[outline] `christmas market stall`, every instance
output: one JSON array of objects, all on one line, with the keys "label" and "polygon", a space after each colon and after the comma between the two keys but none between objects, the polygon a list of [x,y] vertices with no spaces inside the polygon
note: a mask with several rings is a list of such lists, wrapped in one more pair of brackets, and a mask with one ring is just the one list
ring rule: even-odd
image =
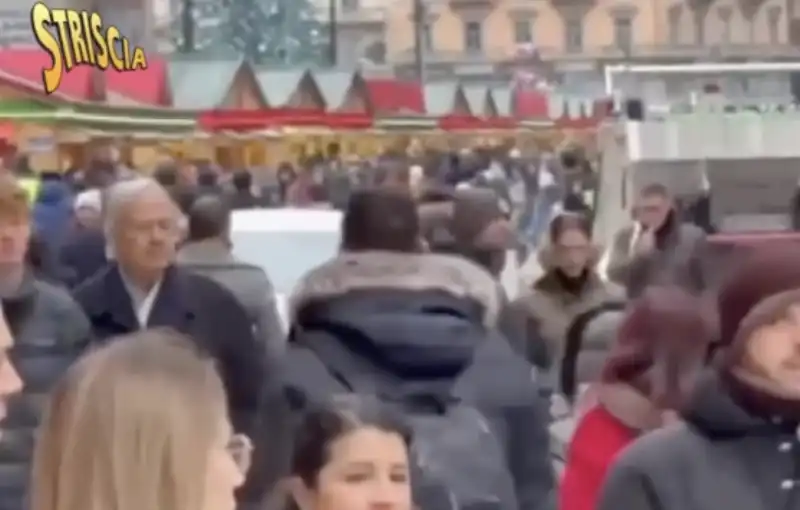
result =
[{"label": "christmas market stall", "polygon": [[[477,146],[487,148],[503,145],[516,145],[515,137],[518,123],[510,114],[510,95],[497,94],[507,102],[503,106],[502,114],[496,103],[495,96],[491,87],[477,85],[469,85],[461,87],[461,94],[464,99],[466,108],[443,115],[439,117],[439,127],[449,133],[450,149],[459,149]],[[461,101],[459,96],[456,101]]]},{"label": "christmas market stall", "polygon": [[[206,134],[207,139],[201,141],[189,140],[174,144],[174,150],[180,151],[186,159],[202,159],[212,161],[225,168],[237,168],[262,165],[266,163],[268,153],[276,151],[278,132],[263,126],[243,126],[241,122],[267,107],[267,102],[252,66],[242,59],[196,59],[186,57],[170,60],[169,65],[169,80],[175,108],[195,111],[199,129]],[[220,117],[227,121],[208,126],[209,118],[217,121]]]},{"label": "christmas market stall", "polygon": [[2,49],[0,53],[0,119],[13,125],[12,144],[15,150],[28,156],[31,167],[36,170],[55,170],[84,164],[98,148],[113,145],[121,149],[128,163],[143,168],[150,167],[160,156],[157,144],[166,137],[188,138],[196,135],[194,112],[177,110],[171,107],[165,79],[165,67],[159,61],[151,61],[147,69],[122,74],[112,69],[105,72],[87,67],[78,67],[63,76],[61,86],[52,94],[45,94],[41,82],[41,70],[49,66],[49,56],[40,49]]},{"label": "christmas market stall", "polygon": [[367,110],[364,85],[360,77],[350,72],[340,72],[330,71],[323,75],[320,86],[311,72],[304,70],[263,70],[254,72],[255,81],[264,103],[257,107],[247,108],[225,105],[206,110],[199,115],[200,127],[216,136],[222,133],[235,133],[258,141],[263,150],[254,158],[255,142],[244,162],[250,166],[269,165],[274,166],[283,161],[296,161],[326,152],[356,139],[357,134],[372,127],[372,118]]},{"label": "christmas market stall", "polygon": [[367,85],[360,73],[349,70],[327,68],[308,71],[305,83],[301,81],[296,88],[297,94],[309,91],[319,94],[320,103],[308,106],[289,102],[270,114],[274,122],[282,122],[291,155],[297,160],[318,156],[364,157],[372,154],[373,146],[369,140],[373,124],[373,119],[367,92]]},{"label": "christmas market stall", "polygon": [[374,152],[378,153],[390,151],[397,152],[405,152],[412,142],[436,129],[436,120],[427,114],[423,89],[419,82],[380,77],[382,78],[366,78],[369,104],[375,120],[374,141]]}]

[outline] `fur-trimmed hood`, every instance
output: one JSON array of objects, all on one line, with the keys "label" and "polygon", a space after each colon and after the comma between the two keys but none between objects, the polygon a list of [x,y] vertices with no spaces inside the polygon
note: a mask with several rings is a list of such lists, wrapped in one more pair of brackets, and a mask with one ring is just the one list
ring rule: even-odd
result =
[{"label": "fur-trimmed hood", "polygon": [[492,328],[496,323],[501,306],[501,293],[499,285],[487,271],[467,259],[458,256],[426,253],[416,254],[372,251],[372,252],[343,253],[306,274],[297,285],[289,301],[289,315],[293,320],[304,306],[312,302],[337,297],[355,291],[387,289],[423,292],[428,291],[437,291],[446,293],[460,299],[470,299],[483,306],[483,323]]}]

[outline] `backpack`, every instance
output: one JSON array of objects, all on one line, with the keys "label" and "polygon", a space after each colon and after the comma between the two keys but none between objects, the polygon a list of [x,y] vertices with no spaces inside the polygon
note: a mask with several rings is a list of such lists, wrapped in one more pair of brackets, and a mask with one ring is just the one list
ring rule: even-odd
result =
[{"label": "backpack", "polygon": [[357,371],[355,376],[331,373],[346,392],[375,396],[401,412],[412,429],[411,462],[412,486],[416,505],[423,509],[446,510],[516,510],[518,506],[514,480],[508,466],[504,442],[491,422],[470,400],[463,381],[458,381],[449,395],[433,395],[421,393],[403,395],[399,392],[376,391],[378,386],[368,372]]},{"label": "backpack", "polygon": [[457,510],[517,510],[517,505],[514,481],[508,468],[504,447],[486,417],[476,408],[463,401],[454,401],[437,409],[422,410],[406,408],[405,415],[413,431],[411,454],[413,461],[412,479],[416,503],[422,508]]}]

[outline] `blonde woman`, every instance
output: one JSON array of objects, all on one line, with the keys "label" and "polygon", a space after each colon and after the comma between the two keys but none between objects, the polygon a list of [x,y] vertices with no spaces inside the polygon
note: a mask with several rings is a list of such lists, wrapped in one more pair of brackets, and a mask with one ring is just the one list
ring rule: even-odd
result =
[{"label": "blonde woman", "polygon": [[211,360],[200,354],[189,339],[167,331],[149,330],[120,338],[88,355],[73,366],[56,388],[44,417],[34,454],[31,494],[32,510],[235,510],[234,490],[242,483],[249,460],[249,443],[244,437],[233,434],[226,410],[224,388]]}]

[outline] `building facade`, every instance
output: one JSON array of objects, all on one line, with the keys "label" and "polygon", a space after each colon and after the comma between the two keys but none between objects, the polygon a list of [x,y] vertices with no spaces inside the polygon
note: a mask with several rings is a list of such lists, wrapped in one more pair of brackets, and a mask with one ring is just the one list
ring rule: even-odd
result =
[{"label": "building facade", "polygon": [[[551,81],[576,94],[603,94],[602,70],[606,64],[631,63],[686,63],[704,61],[796,60],[800,55],[800,0],[426,0],[423,27],[426,66],[430,76],[447,75],[506,78],[518,74],[533,74]],[[402,70],[414,64],[414,29],[413,0],[397,0],[388,14],[386,38],[388,60]],[[660,93],[669,94],[692,85],[698,77],[680,76],[648,76],[626,86],[637,91],[659,89]],[[748,76],[747,79],[786,83],[785,76]],[[729,77],[721,77],[724,89]]]},{"label": "building facade", "polygon": [[342,67],[359,67],[383,69],[387,58],[386,44],[387,14],[390,10],[385,0],[313,0],[319,18],[329,21],[331,17],[331,8],[335,8],[335,27],[338,65]]},{"label": "building facade", "polygon": [[[122,34],[134,45],[151,51],[157,49],[156,30],[159,12],[157,2],[162,3],[166,0],[49,0],[44,3],[51,8],[61,8],[96,11],[102,13],[105,24],[117,26]],[[23,47],[36,45],[31,27],[30,12],[37,0],[3,0],[0,10],[0,47]]]}]

